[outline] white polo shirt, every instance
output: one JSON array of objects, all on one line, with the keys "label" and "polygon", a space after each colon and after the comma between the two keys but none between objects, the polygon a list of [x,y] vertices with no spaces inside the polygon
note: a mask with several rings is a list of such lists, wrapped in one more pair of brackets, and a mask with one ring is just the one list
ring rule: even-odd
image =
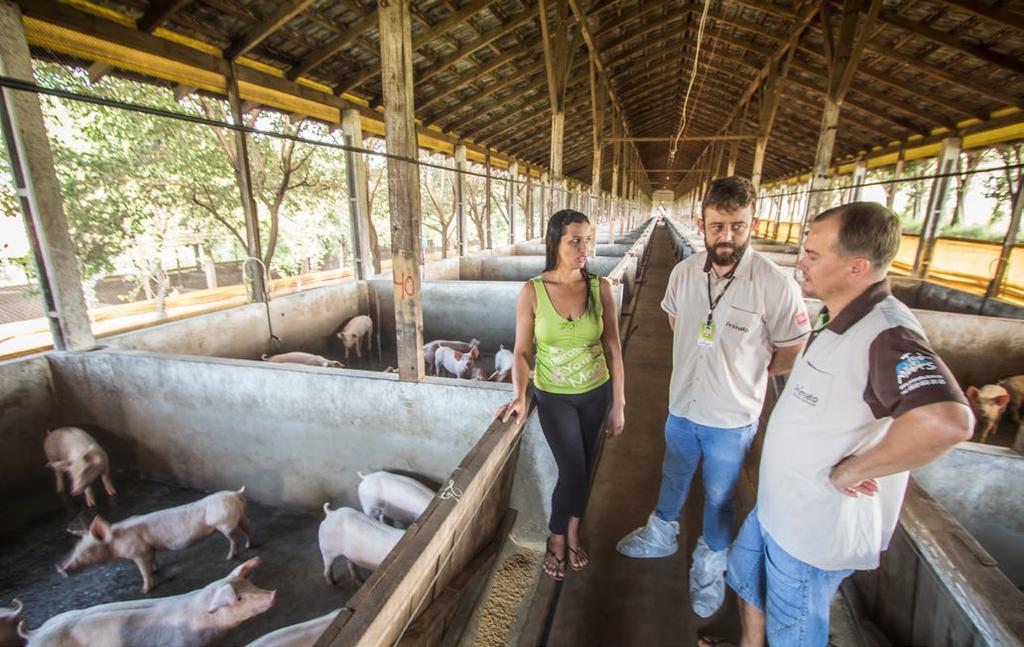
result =
[{"label": "white polo shirt", "polygon": [[886,549],[894,532],[908,480],[907,471],[877,479],[880,491],[874,496],[848,497],[835,490],[829,478],[832,467],[849,455],[860,453],[880,442],[896,417],[916,407],[937,402],[952,401],[967,404],[963,394],[944,363],[930,347],[918,321],[906,306],[891,296],[888,281],[879,281],[857,298],[823,328],[815,332],[791,373],[769,420],[761,457],[757,510],[762,527],[789,554],[820,569],[876,569],[881,551]]},{"label": "white polo shirt", "polygon": [[[713,270],[707,252],[698,253],[678,263],[672,271],[661,308],[676,319],[673,341],[673,368],[670,385],[669,410],[672,415],[689,419],[701,425],[724,428],[735,428],[752,424],[760,414],[767,383],[767,370],[774,348],[802,343],[810,330],[806,308],[796,281],[788,272],[749,247],[734,269],[731,286],[728,277],[719,278]],[[699,343],[701,329],[707,321],[711,302],[726,290],[712,313],[714,332],[711,344]],[[711,301],[708,295],[709,277],[711,281]]]}]

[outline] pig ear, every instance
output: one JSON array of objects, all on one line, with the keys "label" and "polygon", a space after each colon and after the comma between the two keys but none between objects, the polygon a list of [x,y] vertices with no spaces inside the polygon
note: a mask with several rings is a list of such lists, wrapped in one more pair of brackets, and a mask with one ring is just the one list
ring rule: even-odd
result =
[{"label": "pig ear", "polygon": [[972,386],[968,386],[965,392],[968,398],[973,400],[977,395],[979,391],[976,387]]},{"label": "pig ear", "polygon": [[238,597],[233,587],[230,583],[226,583],[217,588],[212,596],[208,610],[208,613],[213,613],[224,607],[230,606],[238,602]]},{"label": "pig ear", "polygon": [[458,351],[454,351],[454,356],[456,361],[460,361],[463,357],[464,353]]},{"label": "pig ear", "polygon": [[249,573],[257,567],[261,561],[259,557],[255,557],[241,564],[230,573],[229,577],[247,577]]},{"label": "pig ear", "polygon": [[99,464],[103,460],[99,452],[95,450],[88,450],[84,455],[85,460],[89,463],[95,465]]},{"label": "pig ear", "polygon": [[98,516],[93,519],[88,531],[91,535],[102,542],[109,543],[112,539],[112,530],[110,524],[100,516]]},{"label": "pig ear", "polygon": [[1008,404],[1010,399],[1009,395],[999,395],[994,398],[994,401],[1001,409],[1006,407]]},{"label": "pig ear", "polygon": [[66,459],[61,460],[48,462],[46,465],[48,468],[59,471],[66,471],[70,467],[71,461]]}]

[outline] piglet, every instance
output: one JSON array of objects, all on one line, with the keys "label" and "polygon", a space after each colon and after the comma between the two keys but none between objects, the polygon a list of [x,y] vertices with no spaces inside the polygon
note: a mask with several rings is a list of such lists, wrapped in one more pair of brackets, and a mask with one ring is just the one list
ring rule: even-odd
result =
[{"label": "piglet", "polygon": [[478,359],[480,341],[475,338],[468,342],[445,340],[434,340],[424,345],[424,353],[425,367],[427,374],[438,375],[438,368],[434,360],[437,350],[441,347],[447,347],[460,352],[471,354],[474,360]]},{"label": "piglet", "polygon": [[87,507],[95,507],[95,501],[91,486],[92,482],[99,476],[107,494],[111,496],[117,494],[109,478],[108,455],[90,434],[80,428],[68,426],[48,431],[44,441],[44,451],[48,461],[47,466],[55,471],[56,489],[59,494],[64,491],[63,474],[67,473],[71,481],[71,493],[76,496],[84,492]]},{"label": "piglet", "polygon": [[482,368],[478,367],[474,367],[472,374],[471,379],[475,381],[487,381],[488,377]]},{"label": "piglet", "polygon": [[979,389],[973,386],[969,386],[966,391],[967,398],[977,419],[976,431],[980,434],[979,442],[984,443],[991,432],[995,431],[1002,415],[1005,411],[1010,401],[1010,395],[1003,386],[988,384]]},{"label": "piglet", "polygon": [[292,363],[320,367],[345,368],[345,365],[339,361],[331,360],[319,355],[297,351],[269,356],[265,354],[261,355],[261,360],[276,363]]},{"label": "piglet", "polygon": [[327,629],[340,610],[336,609],[316,618],[300,623],[284,627],[267,634],[248,644],[247,647],[313,647],[317,640]]},{"label": "piglet", "polygon": [[376,569],[403,536],[404,532],[380,522],[355,509],[344,507],[331,511],[328,502],[323,507],[326,516],[319,526],[319,545],[324,564],[324,576],[329,584],[334,584],[331,568],[335,559],[340,556],[346,557],[350,577],[360,585],[364,580],[356,569],[357,566],[371,571]]},{"label": "piglet", "polygon": [[253,534],[250,523],[245,514],[244,487],[237,491],[220,491],[191,503],[128,518],[112,525],[99,516],[95,517],[87,531],[77,532],[81,537],[69,556],[57,566],[57,571],[64,575],[92,565],[105,563],[118,559],[129,559],[135,562],[143,579],[142,593],[152,590],[156,550],[182,550],[217,531],[223,534],[230,543],[227,559],[232,559],[236,553],[235,533],[239,529],[246,537],[246,548],[250,547]]},{"label": "piglet", "polygon": [[1008,393],[1009,397],[1009,409],[1014,422],[1021,423],[1021,414],[1024,407],[1024,375],[1018,375],[1001,379],[998,384],[1004,388]]},{"label": "piglet", "polygon": [[350,350],[354,347],[357,358],[362,359],[361,349],[363,340],[365,337],[367,354],[371,351],[372,345],[372,341],[373,323],[371,317],[364,315],[357,315],[348,321],[337,334],[337,338],[341,340],[345,349],[345,361],[348,362]]},{"label": "piglet", "polygon": [[442,376],[449,374],[462,379],[470,379],[474,368],[473,361],[473,355],[469,352],[460,352],[448,347],[442,346],[436,350],[434,358],[437,375]]},{"label": "piglet", "polygon": [[409,477],[378,470],[367,475],[358,472],[361,481],[358,487],[358,496],[363,513],[384,523],[389,519],[407,526],[415,522],[426,509],[435,493],[414,479]]},{"label": "piglet", "polygon": [[148,647],[188,647],[212,644],[226,631],[267,610],[274,604],[276,591],[259,588],[245,578],[260,562],[259,558],[253,558],[237,567],[226,577],[215,581],[200,589],[176,596],[110,603],[66,612],[51,618],[35,631],[26,631],[23,622],[19,627],[19,634],[26,638],[30,647],[59,645],[63,647],[76,647],[144,645]]},{"label": "piglet", "polygon": [[514,361],[514,356],[512,352],[506,349],[501,345],[495,357],[495,370],[488,379],[492,381],[503,382],[510,381],[510,377]]},{"label": "piglet", "polygon": [[10,646],[15,647],[20,646],[25,644],[25,640],[19,635],[18,629],[18,625],[22,622],[21,618],[24,606],[19,599],[13,599],[11,608],[0,607],[0,645],[5,647]]}]

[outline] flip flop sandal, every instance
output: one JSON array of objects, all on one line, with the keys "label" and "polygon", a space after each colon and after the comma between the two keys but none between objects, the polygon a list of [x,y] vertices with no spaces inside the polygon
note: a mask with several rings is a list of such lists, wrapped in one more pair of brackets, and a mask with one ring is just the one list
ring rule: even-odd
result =
[{"label": "flip flop sandal", "polygon": [[582,571],[589,563],[589,558],[582,546],[576,548],[568,547],[567,548],[570,553],[575,559],[577,564],[581,562],[581,553],[586,558],[586,562],[578,566],[574,565],[572,560],[569,560],[570,567],[575,571]]},{"label": "flip flop sandal", "polygon": [[[564,575],[565,571],[564,567],[565,563],[565,558],[559,558],[554,552],[549,549],[546,549],[544,562],[542,564],[542,569],[546,575],[555,581],[559,582],[564,580]],[[554,559],[555,565],[553,572],[548,570],[547,565],[547,556],[550,556]]]}]

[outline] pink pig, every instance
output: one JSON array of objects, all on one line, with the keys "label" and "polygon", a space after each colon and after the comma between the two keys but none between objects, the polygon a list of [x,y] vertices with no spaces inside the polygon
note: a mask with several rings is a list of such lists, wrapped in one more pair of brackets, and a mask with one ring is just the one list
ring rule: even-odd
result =
[{"label": "pink pig", "polygon": [[135,562],[143,579],[142,593],[147,593],[153,587],[153,572],[156,566],[155,560],[156,550],[182,550],[217,531],[224,535],[230,543],[227,559],[232,559],[236,553],[235,533],[240,530],[245,536],[247,549],[251,544],[253,532],[245,513],[244,487],[237,491],[221,491],[187,504],[136,516],[111,524],[98,516],[94,518],[88,530],[78,533],[81,537],[69,556],[56,569],[63,575],[93,565],[120,559],[129,559]]},{"label": "pink pig", "polygon": [[99,645],[145,645],[149,647],[182,647],[212,644],[226,631],[271,608],[277,591],[261,589],[245,578],[260,562],[259,558],[253,558],[235,568],[229,575],[193,592],[168,597],[110,603],[66,612],[53,617],[36,630],[27,632],[22,621],[17,631],[32,646],[89,647]]},{"label": "pink pig", "polygon": [[354,317],[345,324],[341,331],[337,333],[337,338],[341,340],[345,349],[345,362],[349,362],[349,355],[350,351],[354,346],[357,358],[362,359],[361,346],[365,337],[367,354],[372,350],[372,341],[373,323],[371,317],[364,315],[359,315]]},{"label": "pink pig", "polygon": [[48,461],[47,466],[55,471],[56,487],[58,494],[64,490],[63,473],[67,473],[71,481],[71,493],[76,496],[84,492],[87,506],[92,507],[96,505],[90,484],[98,477],[102,480],[106,493],[112,497],[116,492],[110,480],[107,454],[91,435],[79,428],[70,426],[48,431],[44,441],[44,451]]}]

